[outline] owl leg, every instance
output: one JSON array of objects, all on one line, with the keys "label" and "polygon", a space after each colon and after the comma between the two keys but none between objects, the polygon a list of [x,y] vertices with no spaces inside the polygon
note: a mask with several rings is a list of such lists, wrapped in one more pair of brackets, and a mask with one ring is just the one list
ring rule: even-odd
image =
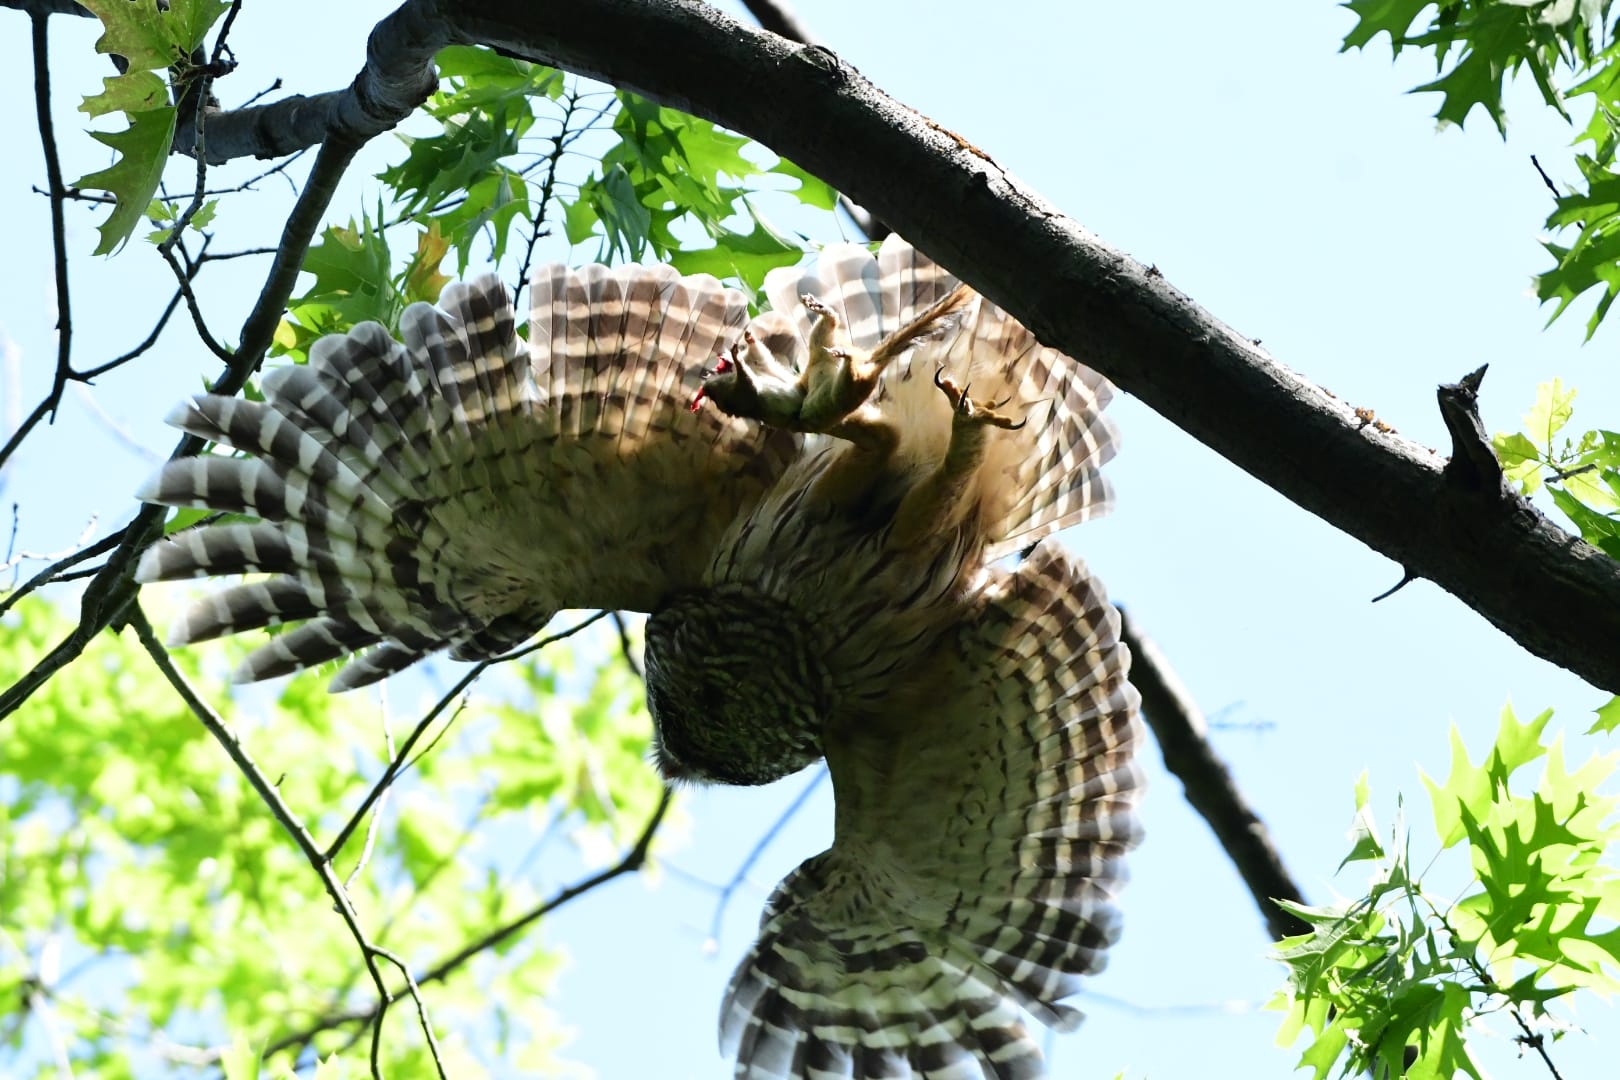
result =
[{"label": "owl leg", "polygon": [[827,430],[829,434],[854,444],[842,451],[814,482],[813,497],[844,507],[855,503],[882,477],[899,443],[899,430],[874,407],[864,405]]},{"label": "owl leg", "polygon": [[805,398],[799,415],[804,430],[841,434],[835,429],[871,396],[888,364],[937,327],[942,319],[963,307],[975,295],[967,285],[958,285],[955,289],[884,340],[869,353],[836,344],[840,322],[835,312],[810,294],[800,299],[815,317],[809,336],[809,358],[799,379]]},{"label": "owl leg", "polygon": [[1025,424],[995,410],[1002,404],[986,405],[971,398],[965,385],[961,388],[937,370],[934,381],[952,406],[952,431],[945,455],[935,469],[906,495],[897,511],[887,544],[889,550],[901,550],[927,538],[954,524],[965,507],[963,497],[975,472],[983,460],[990,429],[1016,430]]}]

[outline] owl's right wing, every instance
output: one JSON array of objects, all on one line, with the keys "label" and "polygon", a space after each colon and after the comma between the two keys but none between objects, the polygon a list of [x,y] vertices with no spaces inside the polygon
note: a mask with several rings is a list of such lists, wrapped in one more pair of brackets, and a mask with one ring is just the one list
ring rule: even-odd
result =
[{"label": "owl's right wing", "polygon": [[747,321],[746,299],[707,275],[684,277],[668,266],[584,267],[543,267],[532,281],[529,342],[518,340],[508,293],[493,275],[444,289],[439,308],[416,303],[401,318],[403,345],[374,322],[317,341],[306,364],[277,369],[262,379],[263,402],[205,394],[181,405],[167,420],[180,428],[247,456],[209,455],[170,462],[138,493],[146,501],[251,516],[174,534],[146,551],[137,574],[144,581],[249,573],[272,575],[205,596],[175,626],[170,639],[182,644],[292,621],[303,625],[271,638],[250,655],[236,675],[249,682],[357,654],[333,681],[333,690],[365,685],[446,647],[460,659],[495,655],[535,633],[559,608],[594,607],[650,611],[673,591],[698,585],[722,532],[776,480],[798,451],[797,436],[687,408],[701,385],[701,370],[737,339]]},{"label": "owl's right wing", "polygon": [[1124,881],[1123,856],[1140,838],[1134,809],[1143,783],[1132,756],[1143,734],[1117,615],[1085,568],[1046,540],[1010,573],[995,572],[956,635],[914,685],[898,686],[881,708],[826,733],[824,743],[837,805],[834,845],[789,874],[768,901],[758,940],[733,977],[721,1014],[721,1049],[737,1058],[736,1076],[758,1080],[871,1080],[906,1076],[939,1080],[1025,1080],[1046,1075],[1039,1048],[1020,1018],[1025,1012],[1062,1031],[1078,1023],[1079,1013],[1061,1000],[1076,989],[1081,975],[1098,971],[1119,927],[1112,900]]}]

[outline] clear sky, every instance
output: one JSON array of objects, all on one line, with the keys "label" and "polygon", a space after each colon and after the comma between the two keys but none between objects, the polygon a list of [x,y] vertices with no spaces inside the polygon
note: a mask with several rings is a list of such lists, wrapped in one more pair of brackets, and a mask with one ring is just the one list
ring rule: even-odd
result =
[{"label": "clear sky", "polygon": [[[1143,262],[1293,368],[1425,444],[1446,446],[1433,388],[1489,361],[1481,407],[1488,429],[1516,429],[1537,382],[1556,375],[1581,388],[1575,421],[1613,425],[1620,412],[1614,326],[1581,346],[1586,305],[1547,331],[1528,279],[1548,262],[1537,241],[1550,198],[1528,159],[1535,152],[1555,178],[1573,176],[1568,129],[1552,121],[1528,85],[1512,94],[1507,142],[1477,113],[1466,130],[1435,131],[1432,98],[1403,93],[1433,74],[1416,55],[1392,66],[1383,38],[1367,54],[1337,52],[1352,16],[1324,0],[1139,5],[1015,0],[987,4],[822,0],[797,7],[816,34],[892,95],[968,138],[1097,234]],[[1449,724],[1461,726],[1477,759],[1509,697],[1526,714],[1555,706],[1581,760],[1606,746],[1575,737],[1607,695],[1521,649],[1440,589],[1420,581],[1375,606],[1367,601],[1400,578],[1400,567],[1302,511],[1122,394],[1112,408],[1125,448],[1111,467],[1119,510],[1066,536],[1163,649],[1203,708],[1227,723],[1214,738],[1310,896],[1319,902],[1363,884],[1331,877],[1346,848],[1355,776],[1367,770],[1381,822],[1404,791],[1420,845],[1431,831],[1418,769],[1445,773]],[[552,920],[543,933],[573,956],[554,1004],[578,1035],[568,1054],[605,1078],[725,1075],[713,1049],[717,1003],[771,883],[828,840],[831,801],[825,788],[776,840],[731,905],[713,952],[704,947],[716,898],[687,877],[724,881],[805,777],[759,791],[710,790],[685,799],[690,835],[655,877],[621,882]],[[1289,1077],[1296,1052],[1271,1047],[1278,1017],[1257,1011],[1280,983],[1259,918],[1233,870],[1151,755],[1146,844],[1133,858],[1124,940],[1081,1002],[1092,1020],[1054,1046],[1055,1077]],[[0,262],[0,328],[20,358],[21,395],[0,381],[0,410],[30,409],[52,367],[50,247],[32,117],[25,19],[0,11],[0,65],[13,107],[0,114],[0,199],[10,208],[7,258]],[[47,552],[70,546],[97,513],[96,536],[125,519],[149,463],[71,395],[61,423],[29,442],[0,495],[23,506],[18,546]],[[247,4],[235,41],[244,70],[220,91],[234,102],[281,76],[290,92],[342,86],[362,62],[364,32],[391,4]],[[137,244],[112,261],[89,258],[96,237],[85,215],[74,213],[76,347],[86,360],[114,355],[139,339],[173,286],[153,253]],[[97,385],[94,403],[147,453],[165,454],[175,439],[158,418],[218,366],[199,349],[172,346]],[[89,56],[93,22],[55,20],[57,118],[70,178],[103,164],[72,108],[103,71]],[[1618,1028],[1613,1008],[1590,1003],[1575,1020],[1591,1032],[1558,1045],[1564,1075],[1597,1075],[1613,1066]],[[257,291],[259,267],[227,266],[204,287],[205,303],[222,335],[232,333]],[[265,242],[264,219],[221,223],[221,247]],[[373,189],[357,181],[333,205],[339,219],[370,205]],[[1498,1038],[1495,1076],[1537,1074]],[[273,221],[287,186],[270,184],[257,205]],[[367,159],[376,167],[396,152],[384,138]]]}]

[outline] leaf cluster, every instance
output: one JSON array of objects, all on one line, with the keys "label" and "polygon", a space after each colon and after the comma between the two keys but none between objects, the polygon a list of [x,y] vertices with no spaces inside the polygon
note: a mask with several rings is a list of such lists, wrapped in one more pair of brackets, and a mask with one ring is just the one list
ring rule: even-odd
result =
[{"label": "leaf cluster", "polygon": [[1556,505],[1575,525],[1584,539],[1614,558],[1620,558],[1620,433],[1603,429],[1589,430],[1577,436],[1564,433],[1572,417],[1576,388],[1565,388],[1557,378],[1538,386],[1536,403],[1524,416],[1524,432],[1494,434],[1492,444],[1508,476],[1527,497],[1545,488]]},{"label": "leaf cluster", "polygon": [[[1328,1075],[1421,1078],[1484,1077],[1469,1038],[1476,1029],[1505,1018],[1515,1040],[1550,1063],[1552,1044],[1565,1032],[1549,1008],[1579,989],[1620,991],[1620,876],[1611,857],[1620,847],[1619,796],[1599,792],[1612,778],[1620,753],[1595,757],[1573,773],[1566,768],[1562,739],[1541,742],[1551,711],[1523,723],[1505,706],[1494,746],[1481,765],[1473,765],[1458,733],[1453,728],[1451,773],[1442,784],[1426,777],[1440,851],[1466,851],[1468,884],[1454,901],[1425,886],[1436,866],[1416,870],[1405,825],[1398,824],[1386,844],[1374,824],[1365,776],[1356,789],[1357,826],[1353,848],[1342,864],[1371,862],[1374,874],[1367,894],[1353,901],[1324,906],[1286,905],[1311,926],[1311,932],[1279,941],[1277,955],[1289,970],[1290,988],[1275,1003],[1288,1013],[1278,1039],[1286,1046],[1306,1033],[1310,1041],[1299,1062],[1319,1079]],[[1545,762],[1532,790],[1520,794],[1515,774],[1542,758]],[[1617,699],[1593,727],[1611,726],[1620,708]]]},{"label": "leaf cluster", "polygon": [[682,113],[621,90],[613,130],[619,140],[602,155],[599,169],[590,176],[567,207],[565,220],[569,241],[578,244],[598,235],[601,241],[600,259],[640,260],[649,256],[672,264],[685,273],[706,273],[737,280],[757,290],[769,269],[798,262],[803,247],[777,232],[756,211],[748,195],[767,172],[792,178],[800,201],[830,211],[837,197],[830,187],[784,160],[763,170],[744,153],[753,144],[700,118]]},{"label": "leaf cluster", "polygon": [[[786,191],[810,206],[829,211],[837,201],[831,188],[783,159],[765,169],[754,162],[769,152],[700,118],[664,108],[628,92],[600,89],[560,72],[479,48],[451,45],[436,56],[443,85],[422,108],[436,131],[401,137],[406,156],[378,174],[390,204],[345,225],[328,227],[303,264],[315,283],[292,302],[275,338],[275,352],[302,357],[315,339],[370,320],[392,328],[408,303],[434,300],[449,277],[440,267],[453,251],[457,276],[464,274],[478,249],[497,262],[523,244],[518,290],[537,245],[559,217],[569,244],[597,243],[595,257],[603,261],[653,259],[672,263],[686,273],[710,273],[757,290],[769,268],[799,261],[803,244],[778,232],[756,209],[754,195],[763,189]],[[403,261],[392,254],[389,234],[404,229],[415,231],[414,251]]]},{"label": "leaf cluster", "polygon": [[179,111],[170,98],[178,99],[195,76],[192,57],[213,25],[231,5],[221,0],[172,0],[163,8],[154,0],[86,0],[85,4],[101,21],[105,30],[95,48],[121,60],[122,74],[104,79],[102,93],[85,98],[79,108],[91,118],[120,112],[129,125],[119,132],[91,132],[91,137],[111,148],[117,156],[112,165],[76,180],[75,187],[108,191],[114,198],[113,212],[98,227],[100,238],[95,254],[109,254],[120,248],[135,231],[159,188],[173,141]]},{"label": "leaf cluster", "polygon": [[[310,865],[248,784],[127,633],[106,634],[8,721],[0,762],[0,1057],[26,1062],[42,1028],[64,1047],[80,1076],[133,1077],[216,1060],[249,1077],[260,1050],[331,1016],[375,1001],[357,949]],[[509,666],[517,678],[505,697],[469,702],[435,750],[391,790],[370,831],[362,827],[336,858],[339,874],[348,877],[366,848],[371,855],[347,890],[371,938],[421,970],[537,906],[542,894],[533,862],[556,839],[571,837],[587,858],[622,844],[643,825],[662,789],[642,759],[650,724],[634,677],[598,644],[587,664],[561,646]],[[291,680],[277,694],[233,701],[219,674],[244,648],[228,642],[175,654],[174,661],[210,701],[226,705],[226,719],[313,834],[330,836],[360,801],[387,757],[383,717],[374,702],[328,696],[318,673]],[[560,957],[530,935],[517,934],[423,991],[452,1076],[558,1071],[559,1027],[542,1003],[554,983]],[[15,678],[66,629],[66,618],[30,597],[0,621],[0,682]],[[391,1075],[433,1075],[412,1010],[396,1007],[387,1021],[383,1060]],[[367,1033],[349,1022],[292,1044],[267,1062],[275,1076],[299,1054],[330,1057]],[[473,1018],[492,1035],[464,1043]]]},{"label": "leaf cluster", "polygon": [[1575,140],[1591,147],[1574,158],[1579,180],[1565,185],[1544,225],[1557,236],[1573,234],[1573,241],[1544,240],[1543,245],[1556,264],[1535,277],[1538,299],[1555,304],[1550,320],[1562,314],[1578,297],[1595,288],[1602,292],[1585,328],[1590,338],[1620,294],[1620,173],[1615,172],[1615,152],[1620,143],[1620,46],[1609,23],[1611,0],[1447,0],[1435,5],[1416,0],[1351,0],[1346,5],[1358,20],[1344,40],[1344,48],[1365,47],[1380,34],[1387,34],[1396,55],[1408,47],[1432,50],[1440,77],[1413,89],[1443,95],[1436,116],[1441,122],[1461,125],[1476,107],[1483,108],[1503,133],[1507,127],[1502,98],[1507,78],[1527,72],[1546,104],[1574,126],[1577,101],[1591,109]]}]

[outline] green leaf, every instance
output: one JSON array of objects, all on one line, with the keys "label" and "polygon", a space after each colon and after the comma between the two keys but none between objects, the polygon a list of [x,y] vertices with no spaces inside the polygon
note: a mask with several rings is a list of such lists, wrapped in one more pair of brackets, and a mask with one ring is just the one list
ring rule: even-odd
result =
[{"label": "green leaf", "polygon": [[97,52],[124,57],[129,72],[162,70],[181,62],[201,44],[208,31],[230,5],[222,0],[171,0],[166,11],[158,9],[157,0],[84,0],[83,6],[91,10],[103,23],[105,31],[96,46]]},{"label": "green leaf", "polygon": [[145,71],[165,69],[180,57],[156,0],[82,0],[83,6],[91,10],[103,24],[104,34],[96,43],[96,52],[120,56],[126,60],[128,71]]},{"label": "green leaf", "polygon": [[600,180],[588,185],[582,193],[590,202],[603,227],[607,256],[635,260],[642,257],[646,249],[653,217],[639,199],[627,171],[618,164],[606,169]]},{"label": "green leaf", "polygon": [[421,301],[432,303],[437,300],[444,286],[449,283],[449,277],[440,272],[440,267],[451,246],[440,231],[439,223],[435,221],[419,234],[418,245],[404,276],[403,298],[406,303]]},{"label": "green leaf", "polygon": [[122,246],[138,226],[160,183],[172,142],[177,112],[172,106],[127,114],[131,125],[125,131],[109,133],[92,132],[91,137],[110,147],[120,155],[112,166],[80,178],[73,186],[108,191],[114,196],[115,205],[106,222],[98,226],[101,237],[94,254],[108,254]]},{"label": "green leaf", "polygon": [[168,15],[164,22],[166,31],[174,45],[184,54],[189,54],[200,46],[212,26],[230,7],[228,0],[170,0]]},{"label": "green leaf", "polygon": [[1363,770],[1355,785],[1355,821],[1353,827],[1353,847],[1338,866],[1339,871],[1352,862],[1383,859],[1386,852],[1377,835],[1376,825],[1370,807],[1370,791],[1368,774]]},{"label": "green leaf", "polygon": [[837,207],[838,192],[830,185],[802,169],[792,162],[784,158],[767,171],[787,176],[800,181],[795,194],[800,202],[830,211]]},{"label": "green leaf", "polygon": [[595,234],[595,229],[600,220],[591,200],[582,198],[564,203],[564,224],[565,234],[570,244],[580,244]]},{"label": "green leaf", "polygon": [[1585,733],[1589,735],[1601,732],[1610,733],[1620,726],[1620,696],[1616,696],[1594,712],[1598,718]]},{"label": "green leaf", "polygon": [[1573,401],[1578,391],[1574,388],[1564,389],[1561,379],[1555,378],[1550,381],[1538,384],[1536,402],[1523,418],[1526,432],[1542,446],[1550,449],[1554,438],[1570,419],[1573,409]]},{"label": "green leaf", "polygon": [[94,118],[112,112],[139,112],[162,108],[169,104],[168,88],[163,79],[148,70],[103,78],[103,93],[83,98],[79,109]]},{"label": "green leaf", "polygon": [[1530,496],[1542,486],[1541,474],[1543,467],[1542,452],[1524,433],[1499,433],[1492,436],[1492,446],[1508,478],[1516,484],[1523,495]]},{"label": "green leaf", "polygon": [[261,1056],[258,1050],[239,1034],[232,1042],[221,1058],[220,1064],[225,1080],[258,1080],[260,1073]]},{"label": "green leaf", "polygon": [[1430,5],[1430,0],[1350,0],[1343,5],[1357,16],[1357,23],[1345,37],[1341,51],[1353,48],[1364,48],[1379,33],[1389,34],[1393,50],[1398,54],[1407,40],[1407,34],[1420,13]]},{"label": "green leaf", "polygon": [[668,260],[684,274],[708,273],[721,278],[733,277],[741,280],[751,289],[757,291],[762,287],[766,273],[776,267],[793,265],[802,258],[802,250],[776,233],[762,220],[755,217],[752,231],[743,235],[723,226],[716,227],[716,242],[713,247],[695,250],[685,249],[671,253]]}]

